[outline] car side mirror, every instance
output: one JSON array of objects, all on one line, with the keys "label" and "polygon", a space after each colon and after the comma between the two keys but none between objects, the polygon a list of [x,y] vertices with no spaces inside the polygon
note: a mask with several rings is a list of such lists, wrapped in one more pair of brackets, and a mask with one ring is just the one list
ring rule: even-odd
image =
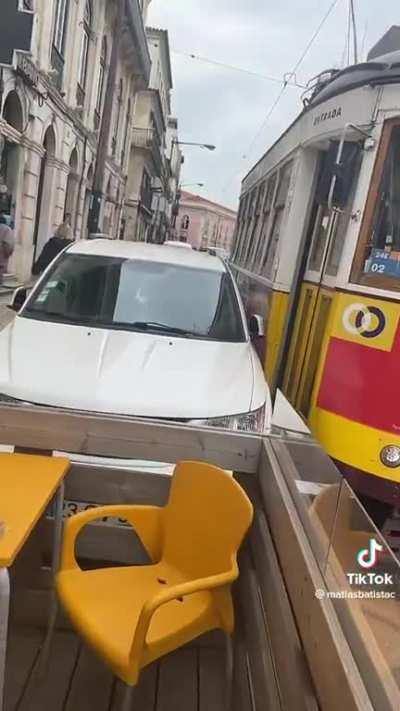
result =
[{"label": "car side mirror", "polygon": [[19,312],[25,302],[27,298],[27,289],[24,287],[20,287],[16,289],[13,295],[12,301],[8,308],[15,312]]},{"label": "car side mirror", "polygon": [[250,317],[249,322],[249,330],[251,338],[256,338],[265,336],[265,332],[264,319],[260,315],[255,314]]}]

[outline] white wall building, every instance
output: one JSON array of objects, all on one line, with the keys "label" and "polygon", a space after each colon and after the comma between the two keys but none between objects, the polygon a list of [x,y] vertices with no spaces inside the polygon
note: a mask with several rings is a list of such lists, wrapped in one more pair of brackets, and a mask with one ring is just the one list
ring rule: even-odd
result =
[{"label": "white wall building", "polygon": [[163,241],[170,229],[172,210],[180,174],[181,156],[177,142],[177,120],[170,117],[171,109],[171,93],[173,85],[168,34],[166,30],[147,28],[146,32],[152,64],[149,87],[137,95],[134,114],[134,121],[126,204],[126,235],[128,239],[139,240]]},{"label": "white wall building", "polygon": [[[148,85],[151,67],[144,26],[149,0],[49,0],[31,0],[33,15],[33,30],[30,55],[14,51],[13,65],[0,70],[0,208],[10,212],[15,222],[16,248],[9,267],[21,280],[29,278],[33,262],[66,214],[70,213],[76,238],[86,237],[93,190],[97,198],[91,222],[114,237],[122,236],[123,228],[122,211],[125,197],[136,93]],[[0,28],[0,36],[9,29],[4,24]]]}]

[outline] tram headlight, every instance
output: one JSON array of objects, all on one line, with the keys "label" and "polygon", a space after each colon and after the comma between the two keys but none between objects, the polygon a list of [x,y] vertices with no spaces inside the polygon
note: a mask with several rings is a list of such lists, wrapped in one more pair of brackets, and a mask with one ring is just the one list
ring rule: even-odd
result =
[{"label": "tram headlight", "polygon": [[264,428],[265,418],[265,404],[261,408],[247,413],[231,416],[224,416],[207,419],[190,420],[190,424],[195,426],[204,427],[206,426],[245,432],[262,432]]},{"label": "tram headlight", "polygon": [[387,445],[381,450],[380,454],[380,458],[383,464],[389,468],[393,468],[400,467],[400,447],[396,445]]}]

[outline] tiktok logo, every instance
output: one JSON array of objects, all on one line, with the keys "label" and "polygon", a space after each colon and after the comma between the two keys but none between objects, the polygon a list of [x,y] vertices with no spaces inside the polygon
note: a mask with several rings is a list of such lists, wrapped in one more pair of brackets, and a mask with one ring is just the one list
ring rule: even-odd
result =
[{"label": "tiktok logo", "polygon": [[383,551],[385,549],[374,539],[370,539],[369,546],[368,548],[360,550],[357,556],[357,561],[360,566],[365,569],[369,569],[375,566],[377,561],[378,553]]}]

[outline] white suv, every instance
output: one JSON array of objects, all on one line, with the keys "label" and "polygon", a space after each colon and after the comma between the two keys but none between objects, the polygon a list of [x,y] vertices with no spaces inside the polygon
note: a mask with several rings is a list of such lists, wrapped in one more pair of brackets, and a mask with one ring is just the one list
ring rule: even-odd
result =
[{"label": "white suv", "polygon": [[[270,420],[271,410],[269,394],[261,365],[254,349],[238,291],[229,269],[219,257],[178,247],[119,241],[94,240],[77,242],[69,247],[50,265],[13,321],[0,334],[0,401],[25,401],[39,405],[180,421],[242,430],[261,431]],[[14,299],[15,309],[24,297],[24,292],[17,292]],[[251,326],[256,332],[259,322],[254,318]]]}]

